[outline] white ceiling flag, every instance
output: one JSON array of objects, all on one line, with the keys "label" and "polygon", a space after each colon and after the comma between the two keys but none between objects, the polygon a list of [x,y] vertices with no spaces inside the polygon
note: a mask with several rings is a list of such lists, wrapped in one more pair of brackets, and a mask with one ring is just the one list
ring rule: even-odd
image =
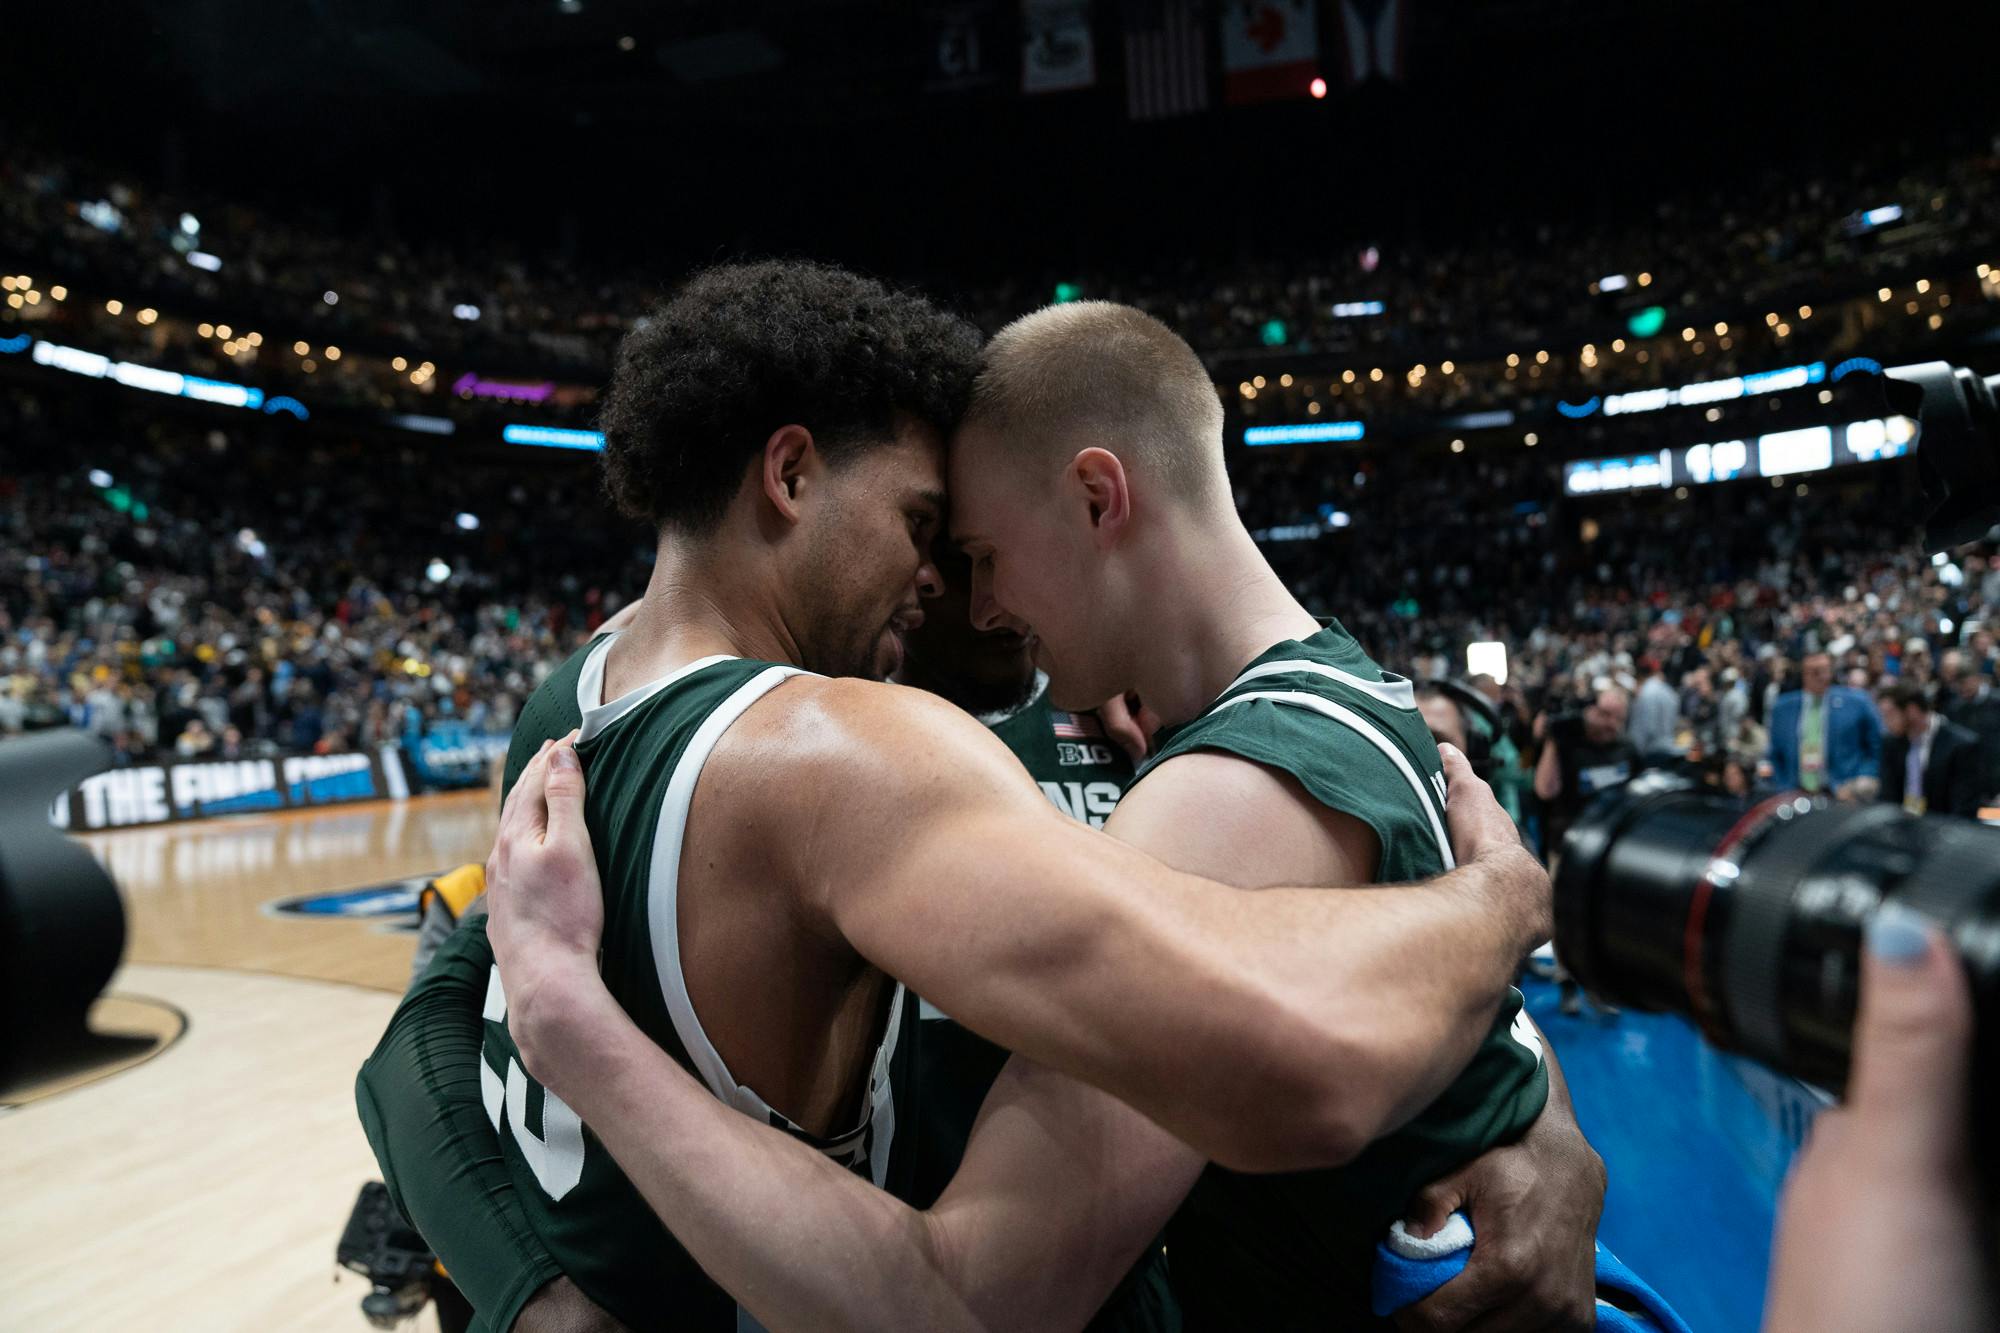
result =
[{"label": "white ceiling flag", "polygon": [[1030,94],[1069,91],[1091,87],[1097,80],[1090,7],[1086,0],[1023,0],[1023,33],[1022,92]]}]

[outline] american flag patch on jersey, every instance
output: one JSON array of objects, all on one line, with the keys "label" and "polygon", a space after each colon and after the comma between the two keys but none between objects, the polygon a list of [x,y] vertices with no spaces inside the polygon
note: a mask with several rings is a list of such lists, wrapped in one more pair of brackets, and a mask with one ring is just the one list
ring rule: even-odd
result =
[{"label": "american flag patch on jersey", "polygon": [[1104,736],[1102,725],[1094,715],[1069,713],[1056,711],[1052,734],[1059,738],[1077,739]]}]

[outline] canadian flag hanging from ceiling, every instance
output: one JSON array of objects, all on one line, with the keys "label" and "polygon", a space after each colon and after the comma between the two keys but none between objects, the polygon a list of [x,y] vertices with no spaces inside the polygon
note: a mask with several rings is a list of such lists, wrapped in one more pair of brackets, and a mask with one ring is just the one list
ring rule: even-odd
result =
[{"label": "canadian flag hanging from ceiling", "polygon": [[1307,96],[1318,66],[1317,0],[1249,0],[1224,4],[1221,19],[1226,101],[1239,103]]}]

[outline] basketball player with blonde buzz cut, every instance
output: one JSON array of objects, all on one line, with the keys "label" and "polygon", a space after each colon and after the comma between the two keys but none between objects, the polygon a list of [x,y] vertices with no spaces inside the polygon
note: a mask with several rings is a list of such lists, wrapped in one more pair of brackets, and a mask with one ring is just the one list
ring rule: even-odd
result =
[{"label": "basketball player with blonde buzz cut", "polygon": [[[914,1011],[892,976],[1016,1056],[985,1106],[980,1153],[969,1151],[954,1187],[982,1215],[1021,1195],[1020,1160],[1038,1177],[1123,1180],[1119,1193],[1066,1193],[1050,1230],[1094,1237],[1079,1290],[1116,1279],[1138,1252],[1097,1218],[1139,1182],[1138,1213],[1163,1217],[1184,1184],[1152,1168],[1163,1151],[1268,1171],[1345,1161],[1432,1101],[1481,1050],[1519,956],[1549,931],[1548,885],[1480,784],[1469,779],[1451,813],[1465,865],[1392,895],[1281,888],[1254,895],[1178,871],[1058,813],[1005,746],[969,715],[921,692],[873,682],[895,671],[923,589],[937,584],[927,549],[943,515],[944,431],[958,422],[977,362],[977,334],[916,298],[813,264],[762,264],[709,270],[656,310],[622,347],[603,418],[609,489],[660,532],[655,573],[627,631],[594,640],[538,688],[517,725],[509,776],[534,771],[537,742],[580,731],[574,750],[593,775],[582,816],[598,909],[536,947],[523,932],[470,1004],[485,1036],[440,1039],[426,1018],[458,997],[429,983],[478,975],[483,930],[460,930],[413,991],[359,1084],[363,1118],[393,1190],[488,1324],[503,1327],[558,1273],[628,1325],[735,1330],[754,1314],[818,1328],[763,1288],[730,1294],[648,1207],[654,1180],[624,1171],[626,1117],[593,1111],[590,1126],[531,1070],[567,1057],[565,1030],[608,999],[650,1054],[630,1070],[694,1074],[736,1129],[761,1129],[817,1166],[887,1174],[897,1036]],[[508,1259],[529,1234],[546,1255],[473,1281],[486,1240]],[[1173,1136],[1103,1138],[1124,1103]],[[676,1142],[697,1167],[731,1142],[730,1133]],[[1027,1122],[1006,1108],[1050,1095],[1064,1113]],[[415,1058],[416,1083],[378,1077],[402,1053]],[[977,1164],[999,1147],[1006,1171],[982,1179]],[[577,1030],[577,1055],[598,1049],[591,1028]]]},{"label": "basketball player with blonde buzz cut", "polygon": [[[1565,1113],[1543,1114],[1563,1093],[1516,991],[1452,1019],[1477,1049],[1452,1078],[1391,1093],[1365,1148],[1303,1171],[1279,1161],[1229,1161],[1188,1131],[1185,1109],[1103,1097],[1022,1045],[988,1097],[955,1180],[921,1213],[707,1095],[630,1020],[597,975],[599,899],[585,803],[599,772],[560,743],[533,765],[510,802],[494,861],[492,939],[510,988],[532,983],[540,1002],[509,1021],[530,1070],[571,1105],[700,1265],[769,1328],[1078,1328],[1163,1222],[1173,1284],[1190,1328],[1369,1328],[1368,1262],[1388,1223],[1407,1217],[1428,1226],[1465,1204],[1484,1238],[1537,1256],[1531,1284],[1498,1290],[1466,1275],[1407,1318],[1406,1327],[1459,1327],[1486,1308],[1508,1327],[1590,1327],[1593,1236],[1603,1171]],[[1238,886],[1238,911],[1254,912],[1295,886],[1421,881],[1454,865],[1452,821],[1477,787],[1454,751],[1440,762],[1407,681],[1379,669],[1337,624],[1322,627],[1281,585],[1236,518],[1223,468],[1220,405],[1196,357],[1171,331],[1135,309],[1086,303],[1052,308],[1018,322],[992,340],[951,455],[954,535],[971,557],[974,624],[1029,635],[1055,704],[1073,708],[1129,690],[1162,725],[1153,758],[1109,818],[1106,831],[1180,869]],[[1534,1134],[1556,1135],[1574,1170],[1534,1202],[1483,1200],[1453,1172]],[[1401,987],[1348,995],[1353,1033],[1394,1029],[1409,1020]],[[1203,1061],[1180,1066],[1179,1100],[1199,1100],[1233,1077]],[[1324,901],[1396,910],[1424,888],[1318,893]],[[1222,1016],[1207,996],[1175,1030],[1198,1034]],[[1426,973],[1451,962],[1398,946],[1402,966]],[[941,990],[936,1002],[977,1029],[989,1016],[959,1011]],[[950,929],[936,905],[907,904],[914,910]],[[1199,979],[1178,971],[1157,981],[1171,989]],[[1381,948],[1353,935],[1341,955]],[[920,988],[965,980],[932,971]],[[1030,848],[992,851],[1018,864]],[[1445,772],[1459,796],[1445,812]]]}]

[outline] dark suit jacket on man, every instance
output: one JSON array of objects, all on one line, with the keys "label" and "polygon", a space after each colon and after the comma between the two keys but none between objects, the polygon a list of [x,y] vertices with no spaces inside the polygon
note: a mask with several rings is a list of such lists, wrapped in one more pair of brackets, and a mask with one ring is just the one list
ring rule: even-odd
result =
[{"label": "dark suit jacket on man", "polygon": [[[1923,774],[1923,790],[1927,812],[1971,816],[1977,815],[1984,792],[1985,767],[1979,735],[1946,719],[1934,734]],[[1885,741],[1882,760],[1880,798],[1901,804],[1905,795],[1909,740],[1893,736]]]}]

